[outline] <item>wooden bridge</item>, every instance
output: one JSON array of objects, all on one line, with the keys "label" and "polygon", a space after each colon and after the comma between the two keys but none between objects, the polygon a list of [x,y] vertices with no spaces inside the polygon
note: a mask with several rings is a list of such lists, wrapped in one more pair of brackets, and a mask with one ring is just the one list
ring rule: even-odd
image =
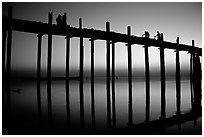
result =
[{"label": "wooden bridge", "polygon": [[[115,97],[115,43],[119,42],[126,43],[128,56],[128,75],[129,91],[128,100],[129,98],[128,107],[128,113],[129,115],[128,124],[133,126],[132,93],[132,51],[131,47],[133,46],[144,45],[145,59],[146,92],[146,122],[149,122],[150,116],[150,87],[149,68],[149,64],[148,47],[158,47],[160,51],[160,56],[161,86],[161,119],[166,119],[166,104],[165,81],[165,70],[164,49],[171,49],[176,51],[176,82],[177,114],[180,114],[181,97],[180,82],[180,62],[179,51],[186,51],[191,54],[190,62],[191,84],[194,83],[194,90],[191,94],[192,107],[200,108],[201,104],[201,88],[199,88],[201,85],[200,78],[201,80],[201,65],[199,56],[202,56],[202,49],[194,46],[194,40],[192,40],[192,45],[179,44],[179,39],[178,37],[175,43],[147,38],[131,35],[131,28],[129,25],[127,28],[127,34],[123,34],[111,31],[110,28],[110,23],[106,21],[106,31],[101,30],[82,28],[82,18],[79,19],[79,28],[72,27],[69,25],[61,25],[53,24],[53,19],[52,12],[49,12],[48,19],[48,23],[39,22],[35,21],[31,21],[12,18],[12,9],[13,8],[9,7],[8,17],[3,17],[3,42],[2,46],[3,60],[3,68],[5,68],[5,56],[6,42],[7,44],[7,60],[6,65],[7,71],[6,76],[3,71],[3,77],[7,79],[7,102],[8,106],[7,113],[10,114],[10,93],[11,71],[11,58],[12,36],[12,31],[18,31],[37,34],[38,39],[37,58],[37,72],[38,84],[40,84],[41,72],[41,43],[43,35],[48,35],[48,44],[47,71],[47,85],[48,111],[49,125],[52,125],[52,112],[51,89],[51,82],[52,44],[52,36],[54,35],[65,36],[66,40],[66,72],[67,88],[66,97],[67,109],[69,109],[69,67],[70,45],[70,39],[73,37],[80,37],[80,109],[82,125],[83,127],[84,123],[84,114],[83,71],[83,66],[84,64],[83,59],[84,55],[83,38],[89,38],[91,42],[91,93],[92,115],[92,122],[95,126],[95,117],[94,94],[94,42],[97,40],[105,40],[107,49],[106,59],[107,67],[106,73],[107,77],[107,117],[108,129],[116,126]],[[112,45],[112,98],[110,92],[110,76],[110,45]],[[38,92],[38,111],[41,112],[40,92]],[[112,101],[112,113],[111,110],[111,99]],[[112,120],[110,119],[112,114]],[[67,114],[68,117],[71,116]],[[68,118],[68,122],[70,119]]]}]

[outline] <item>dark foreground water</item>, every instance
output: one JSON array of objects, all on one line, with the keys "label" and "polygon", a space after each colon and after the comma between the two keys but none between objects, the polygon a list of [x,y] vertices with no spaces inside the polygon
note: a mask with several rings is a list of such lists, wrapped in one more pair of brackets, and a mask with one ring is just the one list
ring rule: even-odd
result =
[{"label": "dark foreground water", "polygon": [[[81,125],[80,104],[79,81],[75,80],[70,81],[69,87],[70,105],[70,123],[68,128],[67,119],[66,94],[66,80],[53,80],[51,85],[52,117],[51,126],[49,125],[48,114],[47,91],[47,81],[41,81],[40,91],[41,95],[41,121],[39,118],[37,98],[37,85],[36,81],[22,81],[14,82],[11,89],[20,89],[20,92],[11,92],[11,121],[10,126],[13,130],[8,134],[81,134],[109,134],[107,126],[107,100],[106,81],[99,78],[95,80],[94,86],[95,98],[95,125],[93,130],[92,121],[91,94],[91,84],[90,79],[84,81],[83,89],[84,95],[84,126]],[[128,80],[125,78],[120,78],[115,81],[116,107],[116,128],[122,129],[128,126]],[[145,122],[145,112],[146,102],[145,98],[146,92],[145,85],[145,81],[133,79],[132,87],[133,95],[133,124],[137,124]],[[165,132],[160,133],[159,131],[151,132],[151,134],[202,134],[202,119],[200,116],[198,119],[185,122],[179,126],[176,124],[173,126],[165,128]],[[160,81],[150,81],[150,121],[160,119]],[[170,117],[176,114],[176,85],[175,81],[166,81],[166,118]],[[190,83],[189,80],[183,80],[181,83],[181,113],[187,113],[191,108]]]}]

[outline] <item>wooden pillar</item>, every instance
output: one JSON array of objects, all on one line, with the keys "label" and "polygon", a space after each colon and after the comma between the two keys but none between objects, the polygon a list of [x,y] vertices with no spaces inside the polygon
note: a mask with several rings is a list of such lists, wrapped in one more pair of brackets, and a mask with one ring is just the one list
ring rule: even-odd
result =
[{"label": "wooden pillar", "polygon": [[37,36],[38,38],[38,42],[37,55],[37,79],[40,80],[41,76],[41,49],[42,37],[43,35],[42,34],[38,34]]},{"label": "wooden pillar", "polygon": [[193,111],[195,112],[199,112],[201,109],[201,98],[202,94],[201,91],[202,93],[201,88],[201,78],[202,80],[201,74],[202,76],[201,72],[202,70],[201,65],[200,58],[196,52],[193,58],[193,80],[194,96],[194,100]]},{"label": "wooden pillar", "polygon": [[[179,54],[179,49],[177,49],[176,52],[176,92],[177,104],[176,102],[177,106],[177,115],[180,115],[180,111],[181,99],[181,95],[180,91],[181,93],[180,88],[180,61],[179,57],[180,59]],[[179,37],[177,37],[177,43],[179,47]]]},{"label": "wooden pillar", "polygon": [[[107,117],[108,131],[111,127],[111,109],[110,94],[110,40],[108,39],[106,40],[107,52],[106,58],[107,62],[106,60],[107,66],[107,82],[106,80],[107,84]],[[109,33],[110,31],[110,23],[108,22],[106,22],[106,32]]]},{"label": "wooden pillar", "polygon": [[70,38],[68,34],[65,38],[66,40],[66,109],[67,113],[66,111],[67,115],[67,125],[69,129],[70,127],[70,102],[69,97],[70,99],[69,92],[69,66],[70,52]]},{"label": "wooden pillar", "polygon": [[[193,89],[193,61],[194,53],[191,53],[190,58],[190,86],[191,100],[191,106],[193,107],[194,100]],[[192,47],[195,47],[195,44],[193,39],[192,42]]]},{"label": "wooden pillar", "polygon": [[6,51],[6,44],[7,34],[7,30],[5,28],[1,28],[3,29],[2,34],[3,32],[2,37],[2,71],[3,81],[2,79],[3,84],[2,82],[2,89],[5,90],[5,88],[3,88],[5,85],[4,86],[5,82],[4,79],[5,81],[5,73],[6,73],[5,69],[5,65],[6,59],[5,61]]},{"label": "wooden pillar", "polygon": [[38,126],[41,131],[42,122],[42,118],[41,103],[41,91],[40,89],[41,85],[40,81],[41,83],[41,50],[42,36],[43,36],[42,34],[38,34],[37,37],[38,37],[38,41],[37,54],[37,96],[38,112]]},{"label": "wooden pillar", "polygon": [[145,71],[146,85],[146,122],[149,122],[150,116],[150,85],[149,70],[149,63],[148,48],[148,44],[146,44],[145,46],[144,44],[145,56]]},{"label": "wooden pillar", "polygon": [[48,109],[48,125],[50,130],[52,130],[52,108],[51,93],[51,70],[52,54],[52,12],[49,12],[48,21],[49,28],[48,39],[48,51],[47,66],[47,93]]},{"label": "wooden pillar", "polygon": [[6,81],[7,79],[7,84],[6,91],[7,89],[7,94],[6,99],[7,97],[6,103],[7,101],[6,106],[7,104],[6,117],[6,129],[8,132],[10,125],[10,121],[11,105],[11,94],[10,96],[11,86],[10,88],[11,84],[11,56],[12,52],[11,54],[12,46],[12,7],[9,7],[8,10],[8,30],[7,45],[7,65],[6,63],[7,69],[7,76],[5,77],[7,77]]},{"label": "wooden pillar", "polygon": [[[80,36],[80,85],[79,83],[80,87],[80,116],[81,120],[79,121],[81,121],[82,131],[84,128],[84,101],[83,86],[83,58],[84,60],[83,55],[83,38],[84,37]],[[82,18],[79,18],[79,28],[82,29]]]},{"label": "wooden pillar", "polygon": [[91,43],[91,102],[92,116],[92,129],[95,130],[95,104],[94,95],[95,97],[94,92],[94,39],[92,39],[94,38],[90,39]]},{"label": "wooden pillar", "polygon": [[166,107],[165,109],[166,105],[166,100],[165,85],[165,60],[164,53],[164,49],[161,44],[160,51],[160,67],[161,83],[161,118],[162,120],[166,118],[166,109],[165,111]]},{"label": "wooden pillar", "polygon": [[5,65],[6,59],[5,61],[6,52],[5,54],[6,50],[6,45],[7,33],[6,29],[2,28],[3,29],[2,44],[2,120],[3,126],[2,124],[2,129],[5,129],[4,124],[8,122],[6,118],[7,115],[6,108],[7,110],[6,105],[5,99],[6,101],[5,97],[6,93],[7,90],[6,89],[6,79],[7,81],[6,76]]},{"label": "wooden pillar", "polygon": [[[131,43],[129,43],[127,44],[128,60],[128,76],[129,92],[129,103],[128,107],[129,105],[128,109],[129,113],[128,111],[129,116],[128,123],[130,125],[134,124],[133,123],[133,117],[132,102],[132,58],[131,51],[132,53],[131,48]],[[129,25],[127,28],[127,35],[130,36],[131,34],[131,28]]]},{"label": "wooden pillar", "polygon": [[113,123],[113,128],[116,128],[116,115],[115,100],[115,43],[116,42],[112,41],[112,115],[113,121],[112,119]]}]

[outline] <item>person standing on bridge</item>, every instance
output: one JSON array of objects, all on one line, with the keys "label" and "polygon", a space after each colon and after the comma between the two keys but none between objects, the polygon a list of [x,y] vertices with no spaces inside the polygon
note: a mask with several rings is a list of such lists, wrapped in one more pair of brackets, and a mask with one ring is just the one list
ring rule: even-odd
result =
[{"label": "person standing on bridge", "polygon": [[62,18],[60,14],[59,13],[56,19],[57,25],[60,26],[61,26],[62,22]]},{"label": "person standing on bridge", "polygon": [[150,36],[149,32],[147,31],[144,32],[146,33],[141,36],[143,37],[144,35],[145,38],[149,38]]},{"label": "person standing on bridge", "polygon": [[156,37],[157,40],[161,40],[161,34],[158,30],[157,33],[154,37],[154,40]]},{"label": "person standing on bridge", "polygon": [[66,19],[67,21],[66,17],[67,19],[66,14],[65,12],[64,15],[62,17],[62,25],[65,26],[67,25],[67,22]]}]

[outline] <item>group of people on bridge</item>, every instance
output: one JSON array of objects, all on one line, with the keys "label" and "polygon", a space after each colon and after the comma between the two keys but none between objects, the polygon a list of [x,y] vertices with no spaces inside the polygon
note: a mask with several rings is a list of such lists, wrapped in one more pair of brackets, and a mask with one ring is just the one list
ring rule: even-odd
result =
[{"label": "group of people on bridge", "polygon": [[66,14],[65,12],[63,16],[62,17],[59,13],[56,19],[57,25],[60,26],[66,26],[67,25],[66,18]]},{"label": "group of people on bridge", "polygon": [[[158,30],[157,33],[154,37],[154,39],[157,39],[159,41],[163,41],[163,33],[160,33]],[[147,38],[151,37],[150,36],[149,32],[148,31],[144,31],[146,32],[142,35],[142,37]]]}]

